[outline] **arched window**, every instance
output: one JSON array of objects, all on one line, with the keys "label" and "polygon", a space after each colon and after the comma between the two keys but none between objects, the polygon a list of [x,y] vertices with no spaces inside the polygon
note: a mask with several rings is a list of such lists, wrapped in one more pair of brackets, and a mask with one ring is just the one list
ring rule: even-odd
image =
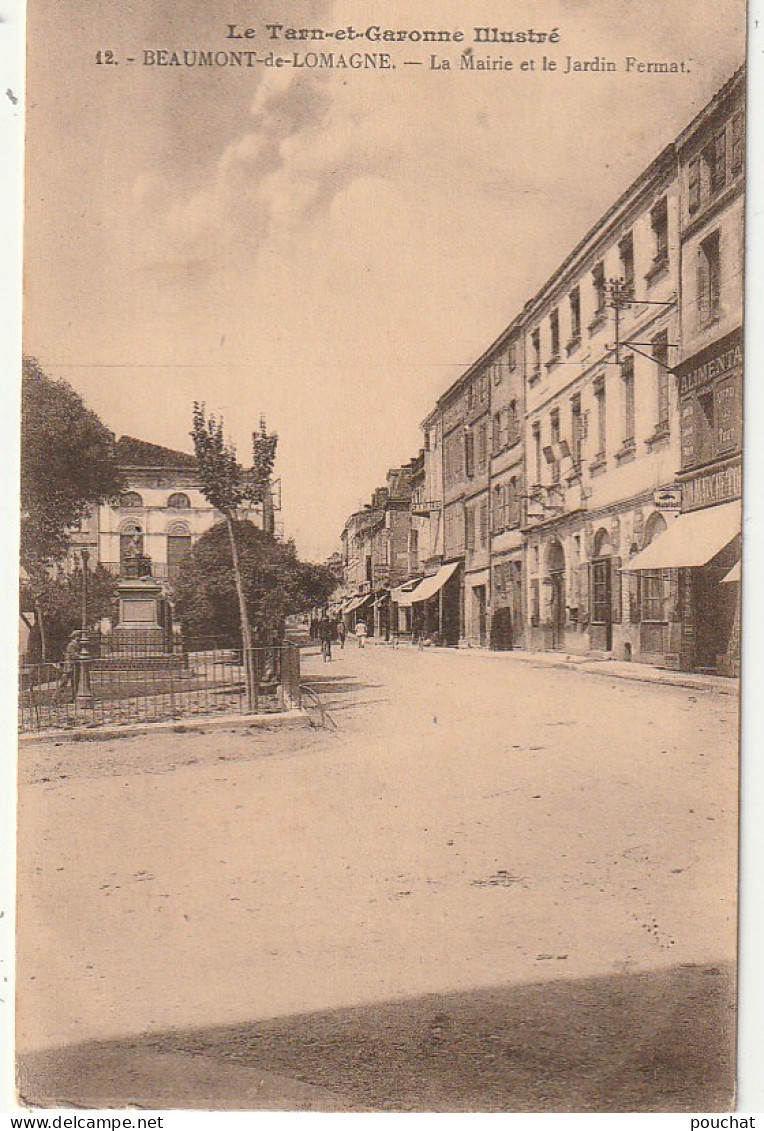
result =
[{"label": "arched window", "polygon": [[141,495],[134,491],[129,491],[119,495],[118,505],[122,508],[139,508],[143,507],[143,500]]},{"label": "arched window", "polygon": [[171,582],[178,576],[183,562],[190,552],[192,543],[190,529],[185,522],[172,522],[167,529],[167,553],[168,577]]},{"label": "arched window", "polygon": [[611,555],[612,551],[608,532],[604,529],[600,528],[595,535],[594,544],[594,558],[603,558]]},{"label": "arched window", "polygon": [[188,495],[181,492],[171,494],[168,500],[167,507],[173,509],[188,509],[192,506]]}]

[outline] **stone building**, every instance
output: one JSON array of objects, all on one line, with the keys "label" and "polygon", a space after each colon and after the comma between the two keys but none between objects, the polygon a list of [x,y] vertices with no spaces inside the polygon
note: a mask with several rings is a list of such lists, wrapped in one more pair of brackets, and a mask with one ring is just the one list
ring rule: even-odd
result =
[{"label": "stone building", "polygon": [[679,459],[678,407],[669,371],[678,352],[679,214],[675,151],[671,145],[660,154],[592,229],[525,308],[526,416],[525,431],[528,496],[525,526],[530,648],[611,654],[619,658],[660,659],[664,640],[642,630],[637,587],[626,578],[629,561],[655,533],[665,507],[679,509],[676,475]]},{"label": "stone building", "polygon": [[353,629],[359,619],[363,618],[369,630],[378,634],[387,634],[396,628],[391,619],[390,592],[408,578],[410,570],[412,517],[411,513],[412,479],[415,461],[388,471],[385,486],[375,489],[370,502],[347,519],[341,537],[345,589],[352,595],[344,602],[343,614],[349,627]]},{"label": "stone building", "polygon": [[661,525],[652,544],[635,560],[645,608],[653,608],[665,627],[667,660],[675,667],[737,673],[739,665],[740,629],[740,555],[742,460],[744,202],[745,82],[742,70],[731,79],[679,137],[676,144],[679,163],[681,269],[681,343],[674,374],[679,404],[681,448],[677,479],[681,490],[681,514]]},{"label": "stone building", "polygon": [[[181,563],[198,538],[223,517],[206,500],[200,489],[193,455],[123,435],[115,444],[115,457],[127,485],[120,496],[94,509],[71,535],[70,559],[76,557],[83,547],[90,552],[91,567],[100,564],[115,575],[124,575],[125,558],[134,550],[150,558],[152,576],[168,587],[179,571]],[[278,498],[263,519],[263,507],[253,508],[248,517],[259,526],[268,525],[273,533],[273,512],[278,509]]]},{"label": "stone building", "polygon": [[491,518],[490,643],[495,649],[523,648],[527,617],[525,602],[523,527],[525,512],[525,476],[523,435],[524,411],[524,339],[520,322],[516,319],[491,348],[491,425],[490,480]]}]

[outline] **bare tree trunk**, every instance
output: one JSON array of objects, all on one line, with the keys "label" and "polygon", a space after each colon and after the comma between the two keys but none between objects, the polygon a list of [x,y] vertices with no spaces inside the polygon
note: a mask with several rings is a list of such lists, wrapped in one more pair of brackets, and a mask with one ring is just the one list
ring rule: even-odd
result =
[{"label": "bare tree trunk", "polygon": [[242,579],[234,519],[230,513],[224,513],[231,546],[234,578],[238,597],[244,656],[244,666],[247,706],[249,712],[253,712],[257,706],[256,674],[252,643],[252,636]]}]

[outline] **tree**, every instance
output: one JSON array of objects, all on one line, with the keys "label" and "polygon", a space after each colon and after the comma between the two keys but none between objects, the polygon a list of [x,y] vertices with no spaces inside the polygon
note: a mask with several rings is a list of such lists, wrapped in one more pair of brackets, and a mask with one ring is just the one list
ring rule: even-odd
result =
[{"label": "tree", "polygon": [[224,439],[223,420],[207,415],[204,403],[194,402],[191,437],[193,441],[202,491],[206,498],[223,516],[229,540],[232,570],[236,590],[244,658],[248,708],[253,710],[256,700],[255,673],[252,658],[253,641],[250,617],[242,579],[238,540],[240,521],[239,510],[246,505],[262,504],[265,511],[277,445],[277,435],[267,433],[264,420],[260,420],[259,430],[252,435],[252,466],[246,469],[238,462],[235,447]]},{"label": "tree", "polygon": [[[66,382],[48,377],[35,358],[27,357],[22,364],[21,473],[20,485],[21,505],[20,560],[32,595],[43,592],[52,567],[64,557],[69,547],[69,530],[88,514],[92,507],[102,503],[122,490],[123,482],[114,457],[112,435],[96,414],[87,408],[82,399]],[[41,604],[36,610],[46,652],[44,612]]]},{"label": "tree", "polygon": [[[255,627],[254,637],[258,645],[268,645],[282,638],[285,617],[324,604],[336,586],[336,580],[326,567],[300,561],[292,542],[282,543],[248,521],[237,521],[235,525],[240,578],[248,617]],[[183,563],[174,587],[175,609],[185,632],[190,635],[222,635],[238,637],[241,630],[237,589],[233,579],[231,544],[226,523],[218,523],[201,537]]]},{"label": "tree", "polygon": [[[82,621],[82,597],[83,585],[81,568],[76,568],[73,572],[47,576],[33,586],[28,581],[21,584],[21,615],[29,627],[33,627],[26,620],[25,612],[33,609],[38,617],[42,614],[46,628],[47,659],[59,660],[72,632],[80,628]],[[88,618],[91,625],[102,618],[113,615],[113,606],[118,580],[99,564],[88,576]]]}]

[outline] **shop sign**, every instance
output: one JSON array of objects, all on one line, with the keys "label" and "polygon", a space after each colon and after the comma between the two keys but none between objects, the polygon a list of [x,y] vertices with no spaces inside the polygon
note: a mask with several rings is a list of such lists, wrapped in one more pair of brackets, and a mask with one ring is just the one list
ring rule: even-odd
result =
[{"label": "shop sign", "polygon": [[742,371],[743,358],[742,337],[742,329],[737,329],[676,367],[676,372],[680,397],[688,394],[699,388],[719,379],[729,376],[736,370]]},{"label": "shop sign", "polygon": [[738,462],[724,468],[707,472],[685,482],[683,490],[684,510],[689,511],[740,498],[742,493],[742,465]]},{"label": "shop sign", "polygon": [[682,504],[682,487],[678,485],[657,490],[654,493],[653,499],[655,508],[660,511],[677,511],[681,510]]}]

